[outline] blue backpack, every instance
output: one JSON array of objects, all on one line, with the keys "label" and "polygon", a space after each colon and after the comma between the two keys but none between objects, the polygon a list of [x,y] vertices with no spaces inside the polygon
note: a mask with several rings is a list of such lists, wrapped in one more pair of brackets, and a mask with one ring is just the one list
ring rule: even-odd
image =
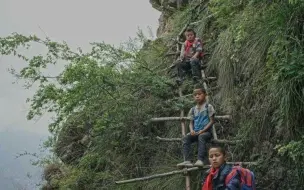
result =
[{"label": "blue backpack", "polygon": [[233,177],[238,174],[240,175],[241,183],[241,190],[256,190],[255,183],[255,176],[253,172],[248,169],[244,168],[243,168],[240,166],[233,166],[231,172],[227,175],[225,180],[225,184],[228,184]]}]

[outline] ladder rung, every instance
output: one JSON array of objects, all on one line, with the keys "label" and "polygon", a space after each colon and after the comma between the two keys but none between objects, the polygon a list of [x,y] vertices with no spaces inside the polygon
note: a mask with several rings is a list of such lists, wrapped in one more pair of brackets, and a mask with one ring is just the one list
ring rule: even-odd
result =
[{"label": "ladder rung", "polygon": [[[233,145],[241,142],[241,140],[232,140],[234,141],[223,139],[212,139],[211,142],[215,143],[224,144],[228,144]],[[179,142],[183,139],[181,138],[164,138],[157,136],[157,138],[156,136],[157,140],[167,142]]]},{"label": "ladder rung", "polygon": [[[114,183],[119,184],[123,184],[136,182],[140,181],[144,181],[153,179],[167,176],[171,176],[172,175],[185,173],[198,170],[201,169],[206,169],[210,168],[210,165],[205,165],[204,167],[200,168],[198,167],[184,168],[180,170],[177,170],[165,173],[160,174],[156,174],[149,176],[138,178],[131,179],[127,180],[117,181]],[[257,162],[227,162],[227,164],[232,165],[257,165]]]},{"label": "ladder rung", "polygon": [[140,181],[150,180],[156,178],[167,176],[171,176],[172,175],[184,173],[197,170],[200,168],[197,167],[194,167],[190,168],[185,168],[181,170],[177,170],[165,173],[159,174],[157,174],[153,175],[140,178],[136,178],[127,180],[117,181],[114,183],[119,184],[123,184],[135,182]]},{"label": "ladder rung", "polygon": [[[175,121],[190,120],[190,117],[162,117],[158,118],[152,118],[151,120],[152,122],[167,121]],[[215,116],[215,119],[218,120],[230,120],[232,119],[231,115],[224,115],[222,116]]]},{"label": "ladder rung", "polygon": [[181,138],[164,138],[157,136],[156,139],[160,141],[171,142],[179,142],[183,139]]},{"label": "ladder rung", "polygon": [[215,77],[207,77],[202,80],[207,81],[217,80],[217,78]]},{"label": "ladder rung", "polygon": [[243,141],[239,140],[233,140],[219,139],[213,139],[210,141],[214,143],[225,144],[234,145],[239,143]]}]

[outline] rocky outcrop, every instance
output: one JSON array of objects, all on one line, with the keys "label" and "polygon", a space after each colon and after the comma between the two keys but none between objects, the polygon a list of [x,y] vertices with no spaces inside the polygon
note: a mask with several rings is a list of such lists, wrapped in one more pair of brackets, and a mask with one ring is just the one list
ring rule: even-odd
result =
[{"label": "rocky outcrop", "polygon": [[149,0],[152,5],[152,7],[159,11],[163,12],[164,9],[180,8],[185,5],[186,5],[191,1],[189,0]]},{"label": "rocky outcrop", "polygon": [[153,8],[161,12],[162,14],[160,15],[159,22],[159,27],[157,31],[157,37],[159,37],[163,35],[165,33],[170,32],[170,25],[168,22],[171,15],[178,9],[188,4],[192,0],[149,0]]},{"label": "rocky outcrop", "polygon": [[85,121],[85,119],[81,121],[77,117],[71,117],[64,125],[59,133],[58,137],[54,145],[54,151],[57,156],[66,164],[71,164],[77,162],[78,159],[82,157],[86,150],[90,142],[90,137],[88,133],[89,128],[90,130],[91,124],[86,123],[82,123],[80,122]]},{"label": "rocky outcrop", "polygon": [[168,26],[168,24],[169,16],[164,13],[163,12],[160,16],[159,20],[158,18],[159,24],[159,26],[157,30],[157,37],[159,37],[163,34],[166,33]]},{"label": "rocky outcrop", "polygon": [[55,190],[59,189],[59,183],[58,185],[59,180],[63,177],[63,173],[59,165],[55,164],[49,164],[44,168],[43,175],[44,180],[46,180],[46,182],[42,187],[41,189],[44,190]]},{"label": "rocky outcrop", "polygon": [[149,1],[153,8],[161,12],[162,11],[161,6],[161,0],[149,0]]}]

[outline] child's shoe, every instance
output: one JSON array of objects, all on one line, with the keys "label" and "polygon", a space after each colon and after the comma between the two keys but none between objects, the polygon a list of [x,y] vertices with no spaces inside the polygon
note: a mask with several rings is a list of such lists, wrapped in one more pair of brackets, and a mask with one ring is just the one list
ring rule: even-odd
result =
[{"label": "child's shoe", "polygon": [[192,165],[191,161],[185,161],[176,165],[178,166],[176,167],[180,167],[178,168],[183,167],[193,167],[193,163]]},{"label": "child's shoe", "polygon": [[194,166],[199,167],[203,167],[204,165],[204,164],[201,160],[197,160],[195,164],[194,165]]}]

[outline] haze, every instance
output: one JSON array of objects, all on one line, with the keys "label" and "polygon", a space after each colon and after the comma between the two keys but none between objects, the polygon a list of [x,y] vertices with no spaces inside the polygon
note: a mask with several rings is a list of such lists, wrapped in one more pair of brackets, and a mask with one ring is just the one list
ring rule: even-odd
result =
[{"label": "haze", "polygon": [[[158,24],[159,12],[153,9],[148,0],[131,0],[133,1],[119,0],[104,1],[90,0],[83,1],[75,0],[54,0],[50,1],[42,0],[0,0],[0,36],[4,37],[14,32],[16,32],[26,35],[35,34],[43,39],[46,35],[56,41],[65,41],[73,47],[81,47],[85,49],[89,48],[89,42],[103,42],[117,45],[131,37],[135,37],[138,27],[147,32],[147,28],[151,27],[154,34]],[[6,70],[11,67],[18,69],[23,67],[25,63],[13,57],[2,56],[0,59],[0,86],[1,90],[0,95],[0,156],[1,160],[0,165],[0,187],[5,190],[36,189],[35,184],[40,182],[41,169],[35,167],[30,164],[31,157],[27,156],[15,159],[16,155],[24,151],[33,152],[38,152],[40,143],[47,138],[48,134],[47,126],[50,121],[49,116],[45,116],[36,121],[27,121],[25,116],[30,106],[25,103],[26,98],[31,97],[36,89],[31,89],[27,90],[23,88],[23,82],[19,80],[17,84],[11,84],[17,80]],[[60,65],[53,68],[51,72],[58,72]],[[31,54],[39,53],[39,49],[35,49]]]}]

